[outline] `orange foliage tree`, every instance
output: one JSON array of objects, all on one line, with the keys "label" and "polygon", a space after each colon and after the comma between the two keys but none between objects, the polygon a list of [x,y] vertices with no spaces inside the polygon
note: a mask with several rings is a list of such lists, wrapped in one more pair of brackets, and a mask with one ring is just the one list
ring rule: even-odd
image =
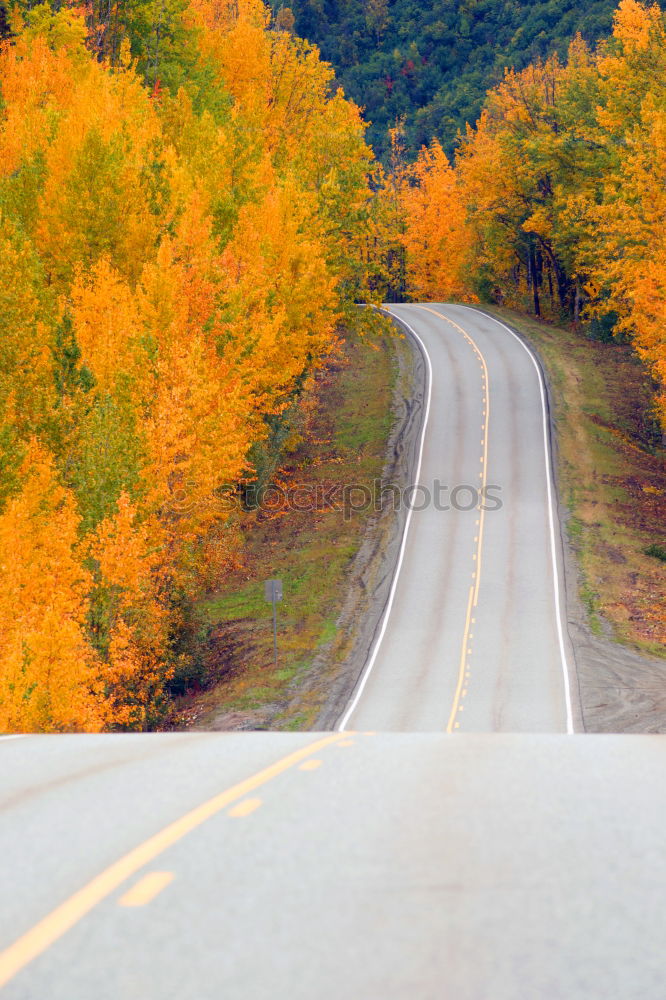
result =
[{"label": "orange foliage tree", "polygon": [[466,299],[470,297],[469,281],[471,236],[467,226],[467,209],[457,177],[439,143],[435,140],[430,147],[422,150],[407,182],[403,187],[402,202],[406,223],[404,241],[407,257],[407,272],[410,291],[418,298],[435,300]]},{"label": "orange foliage tree", "polygon": [[664,183],[666,171],[666,19],[657,5],[645,6],[633,0],[623,0],[616,14],[613,38],[601,51],[598,66],[599,78],[598,139],[610,153],[601,196],[590,212],[591,231],[587,246],[587,258],[591,314],[602,317],[610,315],[617,329],[630,336],[639,355],[646,362],[657,384],[657,412],[666,436],[666,231],[664,225],[666,202]]},{"label": "orange foliage tree", "polygon": [[27,446],[21,474],[21,492],[8,502],[0,518],[0,731],[33,730],[46,731],[99,730],[104,722],[98,658],[87,637],[86,628],[91,580],[80,559],[77,516],[74,499],[58,482],[52,458],[33,440]]}]

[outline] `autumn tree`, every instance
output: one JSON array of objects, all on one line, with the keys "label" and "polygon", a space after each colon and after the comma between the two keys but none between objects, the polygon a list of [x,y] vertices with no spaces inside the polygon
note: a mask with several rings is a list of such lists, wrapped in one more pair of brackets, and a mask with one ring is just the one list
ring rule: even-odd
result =
[{"label": "autumn tree", "polygon": [[466,221],[467,208],[456,175],[439,143],[435,139],[430,147],[423,149],[403,188],[402,201],[406,222],[404,241],[407,257],[408,284],[412,295],[420,299],[441,300],[469,297],[470,249],[471,238]]},{"label": "autumn tree", "polygon": [[27,444],[21,474],[20,492],[9,500],[0,518],[0,731],[96,731],[104,722],[97,659],[85,635],[91,579],[80,562],[77,514],[73,498],[59,485],[52,458],[33,440]]},{"label": "autumn tree", "polygon": [[639,354],[649,368],[657,385],[657,412],[666,433],[666,339],[663,328],[666,305],[666,263],[664,178],[666,173],[666,22],[658,6],[645,6],[633,0],[622,0],[616,15],[613,37],[601,50],[598,64],[600,96],[598,115],[598,141],[611,151],[603,181],[602,197],[589,215],[589,236],[585,244],[589,278],[590,312],[595,317],[609,317],[616,330],[631,337]]},{"label": "autumn tree", "polygon": [[278,30],[282,31],[286,31],[290,33],[294,33],[295,25],[295,18],[293,12],[290,7],[280,7],[275,17],[275,23]]}]

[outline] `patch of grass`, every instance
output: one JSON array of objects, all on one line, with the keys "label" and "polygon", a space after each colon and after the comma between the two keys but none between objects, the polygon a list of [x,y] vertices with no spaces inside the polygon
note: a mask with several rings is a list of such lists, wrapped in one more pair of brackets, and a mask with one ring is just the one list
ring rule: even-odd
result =
[{"label": "patch of grass", "polygon": [[586,610],[590,627],[592,631],[595,635],[601,635],[603,631],[599,617],[597,613],[597,595],[593,593],[588,584],[583,584],[580,589],[580,598]]},{"label": "patch of grass", "polygon": [[307,728],[307,717],[300,714],[295,716],[285,723],[283,727],[285,731],[301,731]]},{"label": "patch of grass", "polygon": [[[370,512],[362,512],[346,521],[342,510],[314,509],[271,512],[254,511],[242,516],[242,565],[200,604],[211,631],[212,688],[181,697],[177,707],[185,723],[205,728],[229,713],[255,713],[246,723],[261,725],[268,719],[272,728],[301,729],[312,725],[317,715],[316,706],[301,706],[295,718],[280,709],[301,679],[306,677],[320,648],[336,640],[338,618],[345,600],[348,569],[359,548]],[[287,489],[290,485],[325,491],[343,483],[370,486],[382,473],[392,421],[392,395],[397,366],[393,338],[363,339],[350,334],[341,352],[318,377],[303,400],[303,438],[276,474],[276,480]],[[278,669],[273,662],[272,608],[264,599],[264,580],[275,577],[283,579],[284,599],[278,606]]]},{"label": "patch of grass", "polygon": [[202,602],[200,606],[204,609],[208,622],[214,624],[240,618],[253,618],[258,620],[266,616],[266,612],[263,591],[259,592],[255,585],[250,585],[237,592],[226,595],[219,595]]},{"label": "patch of grass", "polygon": [[335,432],[335,445],[343,453],[361,455],[372,452],[378,437],[387,439],[390,431],[392,419],[390,408],[384,412],[381,408],[380,400],[375,397],[359,394],[353,401],[352,405],[339,415]]},{"label": "patch of grass", "polygon": [[569,536],[573,543],[580,543],[583,537],[584,527],[583,522],[574,516],[569,518],[567,525]]},{"label": "patch of grass", "polygon": [[298,671],[296,667],[290,667],[283,669],[278,669],[274,675],[275,680],[279,682],[290,682],[297,675]]},{"label": "patch of grass", "polygon": [[610,624],[617,639],[650,653],[666,656],[666,600],[660,556],[655,552],[664,548],[654,543],[655,527],[666,521],[666,478],[664,450],[657,435],[651,410],[652,388],[649,377],[629,346],[588,340],[582,333],[541,322],[504,308],[490,309],[523,333],[536,346],[549,378],[557,434],[558,484],[569,510],[568,532],[577,557],[582,581],[580,594],[592,630],[599,635],[604,620]]},{"label": "patch of grass", "polygon": [[658,559],[663,562],[666,562],[666,546],[655,544],[650,544],[644,551],[647,556]]},{"label": "patch of grass", "polygon": [[324,645],[331,641],[335,638],[337,631],[337,625],[335,619],[330,619],[329,621],[325,622],[320,636],[320,645]]}]

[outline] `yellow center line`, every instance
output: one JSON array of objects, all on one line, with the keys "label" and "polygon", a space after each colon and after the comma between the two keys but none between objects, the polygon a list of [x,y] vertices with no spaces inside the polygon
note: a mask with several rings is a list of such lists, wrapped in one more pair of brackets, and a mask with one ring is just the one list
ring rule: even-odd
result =
[{"label": "yellow center line", "polygon": [[464,685],[466,672],[467,644],[467,639],[470,627],[470,622],[472,607],[474,588],[470,587],[466,619],[461,652],[458,681],[451,711],[447,727],[447,733],[451,733],[457,727],[455,719],[460,707],[460,702]]},{"label": "yellow center line", "polygon": [[481,482],[481,499],[479,505],[478,534],[475,538],[476,552],[473,557],[476,569],[472,576],[474,583],[471,589],[462,644],[462,650],[458,682],[447,729],[448,734],[460,726],[455,720],[455,716],[461,708],[460,701],[466,667],[466,657],[472,651],[468,649],[470,622],[472,609],[477,607],[481,579],[483,544],[485,521],[485,499],[488,470],[488,450],[490,419],[490,380],[485,357],[472,337],[454,321],[439,311],[427,306],[421,305],[417,307],[429,312],[448,323],[462,334],[465,339],[472,347],[480,362],[482,370],[482,400],[484,421],[482,425],[483,438],[481,442],[482,452],[480,460],[482,470],[479,475]]},{"label": "yellow center line", "polygon": [[206,821],[245,796],[279,776],[325,747],[340,741],[341,735],[337,733],[323,738],[298,750],[198,806],[132,850],[97,876],[40,921],[0,954],[0,988],[7,984],[12,978],[59,939],[70,929],[129,878]]},{"label": "yellow center line", "polygon": [[322,765],[322,761],[317,759],[310,759],[299,765],[299,769],[303,771],[312,771],[318,769]]},{"label": "yellow center line", "polygon": [[262,800],[258,798],[249,798],[242,801],[228,811],[228,815],[233,818],[242,818],[249,815],[262,806]]},{"label": "yellow center line", "polygon": [[173,881],[175,875],[171,872],[151,872],[146,875],[118,900],[118,905],[131,908],[144,906],[150,902]]},{"label": "yellow center line", "polygon": [[[488,370],[485,358],[472,337],[462,327],[439,311],[426,306],[417,306],[422,310],[430,312],[457,329],[472,346],[480,359],[483,370],[484,394],[483,403],[486,408],[483,413],[486,418],[484,427],[483,451],[481,459],[482,467],[482,472],[480,476],[482,480],[481,495],[484,499],[487,483],[488,451],[490,416],[490,383]],[[477,553],[477,560],[478,568],[474,593],[473,606],[477,607],[481,575],[481,569],[483,538],[485,519],[484,503],[480,503],[479,539]]]}]

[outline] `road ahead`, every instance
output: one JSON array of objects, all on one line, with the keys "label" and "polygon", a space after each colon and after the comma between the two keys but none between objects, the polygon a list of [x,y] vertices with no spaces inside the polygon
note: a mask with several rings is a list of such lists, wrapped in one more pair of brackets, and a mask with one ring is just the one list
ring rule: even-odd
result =
[{"label": "road ahead", "polygon": [[461,306],[390,306],[390,313],[409,327],[424,354],[430,381],[425,402],[421,460],[403,552],[381,631],[368,666],[341,721],[342,728],[390,731],[531,732],[570,732],[574,728],[576,691],[564,621],[560,529],[555,508],[545,398],[540,371],[533,356],[515,334],[483,313]]}]

